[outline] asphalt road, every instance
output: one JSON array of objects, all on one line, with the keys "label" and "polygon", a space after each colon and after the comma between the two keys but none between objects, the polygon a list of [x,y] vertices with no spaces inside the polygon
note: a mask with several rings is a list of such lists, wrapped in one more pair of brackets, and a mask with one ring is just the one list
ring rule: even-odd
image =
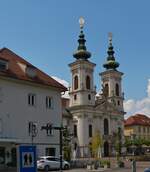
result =
[{"label": "asphalt road", "polygon": [[[63,171],[65,172],[99,172],[103,171],[108,172],[132,172],[131,163],[132,162],[126,162],[125,167],[126,168],[118,168],[112,167],[111,169],[107,169],[103,170],[105,169],[95,170],[90,170],[90,171],[86,169],[73,169]],[[144,172],[144,169],[148,167],[150,167],[150,162],[146,161],[148,162],[137,162],[137,166],[136,170],[137,168],[136,172]],[[7,169],[0,169],[0,172],[16,172],[18,171],[14,168],[15,169],[9,168]],[[60,171],[55,171],[57,172],[58,172]],[[54,172],[54,171],[50,171],[53,172]]]}]

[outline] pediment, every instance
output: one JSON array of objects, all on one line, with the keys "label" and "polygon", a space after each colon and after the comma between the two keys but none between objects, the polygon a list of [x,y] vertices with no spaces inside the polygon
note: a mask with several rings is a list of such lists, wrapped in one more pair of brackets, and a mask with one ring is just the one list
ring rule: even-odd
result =
[{"label": "pediment", "polygon": [[95,110],[106,112],[107,111],[118,111],[118,109],[111,103],[105,100],[100,100],[102,101],[97,102],[95,106]]}]

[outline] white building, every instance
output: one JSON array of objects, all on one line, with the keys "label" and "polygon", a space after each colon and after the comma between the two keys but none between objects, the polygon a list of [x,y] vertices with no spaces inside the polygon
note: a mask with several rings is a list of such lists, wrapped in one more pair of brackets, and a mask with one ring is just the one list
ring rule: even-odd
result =
[{"label": "white building", "polygon": [[84,34],[82,28],[78,39],[79,45],[76,52],[73,54],[75,61],[69,64],[71,72],[72,83],[69,91],[70,99],[70,103],[68,108],[66,112],[72,116],[72,125],[71,127],[74,134],[74,138],[72,142],[74,145],[73,151],[77,152],[78,156],[83,157],[89,157],[91,153],[90,152],[89,148],[91,144],[91,140],[94,135],[98,130],[103,140],[102,155],[105,156],[113,155],[115,153],[114,146],[114,140],[116,133],[120,130],[122,134],[122,143],[123,141],[123,133],[124,127],[123,123],[124,119],[124,113],[123,104],[124,96],[122,92],[122,77],[123,73],[120,72],[116,69],[119,67],[119,63],[115,61],[114,52],[112,44],[112,39],[110,36],[108,50],[108,55],[106,63],[103,66],[106,70],[100,73],[100,78],[102,85],[102,93],[96,96],[96,88],[94,84],[93,72],[96,65],[89,60],[91,53],[86,50]]},{"label": "white building", "polygon": [[37,149],[38,155],[59,155],[59,132],[57,131],[49,132],[51,131],[41,130],[41,127],[49,124],[50,123],[56,126],[60,126],[61,120],[62,109],[61,108],[61,92],[67,91],[65,90],[67,89],[49,76],[38,69],[8,49],[4,48],[0,50],[0,116],[0,164],[5,164],[12,161],[15,165],[16,157],[16,146],[22,144],[37,144]]}]

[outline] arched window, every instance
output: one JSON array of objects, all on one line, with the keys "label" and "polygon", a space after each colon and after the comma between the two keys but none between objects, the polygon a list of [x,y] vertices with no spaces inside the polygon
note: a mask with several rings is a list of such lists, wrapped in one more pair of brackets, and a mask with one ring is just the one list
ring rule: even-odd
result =
[{"label": "arched window", "polygon": [[92,137],[92,125],[90,123],[89,128],[89,137]]},{"label": "arched window", "polygon": [[90,89],[90,77],[88,76],[86,76],[86,89]]},{"label": "arched window", "polygon": [[91,96],[92,95],[88,94],[88,100],[91,100]]},{"label": "arched window", "polygon": [[74,78],[74,88],[75,90],[78,89],[78,78],[77,74]]},{"label": "arched window", "polygon": [[74,137],[77,137],[77,125],[74,125]]},{"label": "arched window", "polygon": [[116,96],[119,96],[119,85],[117,83],[115,88],[116,94]]},{"label": "arched window", "polygon": [[109,126],[108,119],[105,118],[104,121],[104,135],[108,135],[109,133]]},{"label": "arched window", "polygon": [[77,148],[77,143],[75,141],[74,146],[74,150],[78,149]]},{"label": "arched window", "polygon": [[109,85],[107,84],[105,84],[103,92],[103,93],[107,98],[109,95]]}]

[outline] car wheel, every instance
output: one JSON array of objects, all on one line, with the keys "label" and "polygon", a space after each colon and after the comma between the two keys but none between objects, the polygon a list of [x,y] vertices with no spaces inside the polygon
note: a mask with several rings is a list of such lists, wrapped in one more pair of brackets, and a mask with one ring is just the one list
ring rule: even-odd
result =
[{"label": "car wheel", "polygon": [[64,167],[65,170],[69,169],[69,165],[66,164]]},{"label": "car wheel", "polygon": [[46,165],[44,169],[45,169],[46,172],[50,170],[50,166],[48,165]]}]

